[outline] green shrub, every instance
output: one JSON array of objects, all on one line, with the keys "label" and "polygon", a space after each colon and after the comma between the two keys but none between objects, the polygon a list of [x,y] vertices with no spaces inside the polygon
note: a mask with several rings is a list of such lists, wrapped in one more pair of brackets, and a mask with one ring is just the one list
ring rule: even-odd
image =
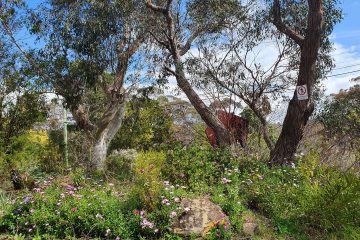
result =
[{"label": "green shrub", "polygon": [[150,151],[145,153],[139,153],[135,160],[135,163],[133,168],[134,174],[134,183],[132,193],[138,196],[141,202],[145,207],[149,209],[154,209],[155,203],[159,201],[162,188],[163,187],[161,179],[161,169],[165,160],[165,154],[161,152]]},{"label": "green shrub", "polygon": [[188,187],[192,190],[203,192],[209,191],[211,186],[218,184],[225,169],[238,164],[235,159],[231,156],[230,152],[226,150],[213,150],[210,145],[201,146],[197,144],[184,147],[180,144],[175,144],[168,146],[166,160],[163,167],[162,172],[164,176],[168,176],[169,180],[175,184],[184,185]]},{"label": "green shrub", "polygon": [[58,148],[54,147],[49,141],[48,135],[46,131],[29,131],[21,135],[12,139],[11,144],[7,148],[6,153],[2,152],[0,154],[0,176],[1,186],[6,186],[4,182],[10,179],[10,172],[12,169],[16,169],[22,174],[28,175],[41,174],[44,172],[60,172],[63,168],[62,158]]},{"label": "green shrub", "polygon": [[151,149],[162,143],[167,142],[171,135],[171,130],[172,120],[169,114],[165,110],[164,106],[161,105],[159,101],[151,99],[145,96],[135,97],[127,104],[126,113],[122,126],[111,142],[110,151],[116,149],[126,149],[130,148],[134,149],[145,150]]},{"label": "green shrub", "polygon": [[131,150],[130,149],[126,150],[121,150],[121,152],[118,152],[110,155],[106,160],[106,169],[107,175],[109,175],[114,178],[120,181],[130,181],[133,176],[132,172],[133,170],[132,168],[134,164],[137,154],[135,150]]},{"label": "green shrub", "polygon": [[360,224],[360,197],[358,189],[360,189],[360,182],[359,177],[351,173],[342,173],[335,169],[329,168],[318,163],[318,155],[313,152],[306,156],[299,158],[297,166],[289,167],[283,167],[276,169],[268,169],[264,164],[243,172],[240,176],[239,182],[239,194],[244,197],[248,207],[254,210],[259,211],[270,217],[280,232],[300,235],[307,232],[308,229],[312,229],[323,235],[327,233],[331,233],[340,234],[341,239],[346,229],[346,228],[357,229]]}]

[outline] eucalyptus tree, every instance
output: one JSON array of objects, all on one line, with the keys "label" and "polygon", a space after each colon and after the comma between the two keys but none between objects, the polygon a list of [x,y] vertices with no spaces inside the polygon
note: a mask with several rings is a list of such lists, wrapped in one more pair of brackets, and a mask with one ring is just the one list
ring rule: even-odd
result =
[{"label": "eucalyptus tree", "polygon": [[244,14],[244,7],[236,0],[190,0],[188,1],[176,0],[156,1],[146,0],[147,7],[153,11],[152,15],[156,24],[154,28],[151,32],[152,37],[156,40],[164,52],[164,67],[166,74],[175,77],[178,86],[186,95],[189,100],[201,117],[204,122],[216,132],[220,146],[225,146],[236,143],[234,139],[221,123],[195,90],[186,74],[184,63],[187,55],[194,45],[197,40],[204,36],[218,32],[235,19],[232,18]]},{"label": "eucalyptus tree", "polygon": [[271,101],[275,101],[280,98],[285,98],[290,86],[294,83],[294,75],[295,67],[289,59],[291,55],[295,50],[291,43],[285,38],[280,38],[269,25],[265,18],[258,17],[265,14],[263,10],[253,2],[248,13],[247,19],[236,24],[230,25],[221,32],[221,38],[216,38],[211,41],[203,41],[198,44],[197,48],[186,61],[186,68],[193,84],[200,87],[205,91],[215,89],[221,92],[223,96],[231,96],[236,100],[241,101],[247,105],[253,112],[260,123],[261,127],[260,131],[270,151],[274,148],[274,143],[268,129],[268,122],[267,117],[272,112]]},{"label": "eucalyptus tree", "polygon": [[[296,32],[306,32],[307,25],[306,21],[309,17],[306,10],[308,7],[305,1],[297,2],[287,1],[282,10],[282,14],[287,16],[286,22],[297,30],[285,30],[285,23],[273,20],[277,4],[268,8],[262,4],[251,3],[246,19],[239,24],[229,26],[221,32],[221,38],[208,42],[199,42],[197,51],[187,60],[187,69],[192,77],[192,82],[202,86],[206,89],[222,88],[223,94],[233,94],[243,101],[254,113],[260,121],[264,140],[272,153],[271,158],[274,163],[283,163],[291,159],[296,150],[302,130],[296,125],[294,117],[286,120],[280,137],[276,145],[269,133],[267,117],[271,112],[271,103],[279,99],[288,99],[289,90],[300,84],[298,74],[302,74],[301,79],[303,79],[304,71],[313,71],[313,80],[311,90],[312,106],[319,93],[318,80],[325,76],[329,72],[333,65],[330,55],[331,47],[328,37],[334,25],[340,19],[340,13],[333,1],[325,1],[324,8],[324,21],[327,25],[319,38],[319,45],[308,43],[309,52],[316,51],[316,57],[313,61],[312,69],[308,68],[304,69],[304,55],[308,54],[303,47],[298,45],[299,38],[294,40],[292,34]],[[288,151],[287,156],[279,156],[279,160],[275,160],[275,154],[282,149]],[[284,34],[279,29],[291,33],[290,36]],[[299,100],[294,99],[289,102],[298,104]],[[310,32],[308,38],[315,33]],[[270,10],[273,15],[269,17]],[[293,131],[298,131],[297,135]],[[315,40],[311,38],[310,42]]]},{"label": "eucalyptus tree", "polygon": [[31,128],[34,123],[44,120],[46,113],[46,108],[44,104],[44,99],[42,95],[42,89],[36,80],[35,73],[27,63],[26,59],[16,47],[8,33],[9,29],[13,32],[18,32],[23,26],[17,13],[18,9],[22,7],[22,1],[1,1],[0,4],[0,147],[7,149],[11,143],[13,137],[18,136]]},{"label": "eucalyptus tree", "polygon": [[40,37],[46,40],[46,45],[40,54],[49,82],[54,88],[57,93],[64,97],[65,106],[70,110],[79,127],[85,131],[93,143],[91,151],[91,160],[97,169],[103,169],[107,151],[111,141],[122,125],[127,99],[131,90],[139,76],[140,50],[147,37],[147,27],[148,23],[145,5],[141,1],[131,0],[118,0],[114,1],[106,0],[93,1],[89,0],[72,1],[60,0],[52,0],[47,4],[43,5],[34,18],[34,23],[40,23],[36,31]]},{"label": "eucalyptus tree", "polygon": [[296,86],[301,86],[306,85],[308,94],[308,99],[302,100],[297,97],[296,90],[289,103],[286,115],[283,123],[282,130],[274,148],[270,155],[270,165],[283,164],[293,160],[296,151],[299,143],[302,138],[305,127],[314,110],[314,88],[324,74],[329,69],[321,67],[321,63],[331,67],[331,59],[328,54],[331,49],[331,44],[329,38],[334,26],[341,18],[341,12],[337,6],[337,1],[329,0],[285,1],[276,0],[272,1],[271,16],[272,22],[279,32],[296,44],[300,57],[297,62],[298,66],[298,70]]}]

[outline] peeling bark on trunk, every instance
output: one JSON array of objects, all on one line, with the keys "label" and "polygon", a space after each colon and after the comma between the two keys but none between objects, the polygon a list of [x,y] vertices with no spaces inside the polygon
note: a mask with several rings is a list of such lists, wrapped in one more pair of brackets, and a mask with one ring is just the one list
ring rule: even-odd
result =
[{"label": "peeling bark on trunk", "polygon": [[290,31],[281,23],[280,16],[280,6],[279,1],[275,1],[274,8],[275,19],[274,23],[278,29],[294,39],[301,46],[301,59],[297,85],[307,85],[309,96],[309,100],[298,100],[295,92],[293,97],[289,104],[281,133],[277,142],[270,156],[270,165],[282,165],[287,163],[293,161],[294,155],[297,149],[299,143],[303,136],[304,129],[310,117],[314,110],[314,103],[311,101],[312,91],[315,81],[316,62],[321,42],[321,36],[323,28],[323,17],[322,0],[308,0],[309,9],[308,12],[308,26],[305,38],[302,37],[293,32],[290,35],[286,32]]},{"label": "peeling bark on trunk", "polygon": [[115,135],[121,127],[125,112],[125,101],[122,102],[115,105],[117,106],[110,106],[104,115],[98,130],[95,137],[94,144],[92,151],[92,162],[98,170],[103,170],[105,166],[105,162],[109,146],[111,142]]}]

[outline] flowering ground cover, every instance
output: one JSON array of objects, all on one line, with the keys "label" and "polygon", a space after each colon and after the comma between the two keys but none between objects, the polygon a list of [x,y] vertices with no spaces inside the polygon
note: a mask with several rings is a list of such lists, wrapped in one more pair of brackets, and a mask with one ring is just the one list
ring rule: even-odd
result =
[{"label": "flowering ground cover", "polygon": [[[3,201],[5,207],[0,222],[1,231],[13,236],[46,239],[82,238],[95,239],[183,239],[171,232],[171,223],[184,212],[191,211],[190,207],[182,209],[180,203],[182,199],[200,196],[209,195],[214,203],[218,203],[224,212],[223,220],[209,229],[203,238],[210,239],[231,239],[235,236],[245,236],[243,225],[254,222],[258,225],[253,239],[286,239],[294,237],[301,239],[311,239],[315,236],[319,239],[356,239],[359,235],[360,212],[354,210],[359,208],[359,180],[356,175],[339,173],[334,169],[322,167],[316,164],[316,155],[299,156],[297,163],[287,167],[270,169],[260,161],[249,159],[238,161],[229,158],[226,152],[221,153],[222,161],[216,156],[220,156],[218,151],[191,146],[187,149],[173,148],[167,151],[143,153],[136,159],[132,173],[133,183],[123,182],[81,171],[67,176],[62,175],[44,176],[36,180],[36,187],[30,190],[17,193],[14,198],[10,197]],[[178,161],[174,156],[181,156],[183,166],[176,169],[167,169],[167,164]],[[195,149],[202,158],[186,158]],[[174,174],[186,172],[189,174],[180,177]],[[192,178],[193,170],[198,178]],[[204,165],[202,169],[197,169],[200,164]],[[217,175],[213,174],[215,168]]]}]

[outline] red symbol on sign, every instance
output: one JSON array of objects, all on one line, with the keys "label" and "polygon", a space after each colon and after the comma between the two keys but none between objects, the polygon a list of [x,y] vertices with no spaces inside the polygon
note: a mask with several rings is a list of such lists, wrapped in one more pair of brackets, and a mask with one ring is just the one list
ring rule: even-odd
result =
[{"label": "red symbol on sign", "polygon": [[298,88],[298,93],[301,97],[301,95],[306,95],[307,91],[307,89],[305,87],[301,86],[299,87]]}]

